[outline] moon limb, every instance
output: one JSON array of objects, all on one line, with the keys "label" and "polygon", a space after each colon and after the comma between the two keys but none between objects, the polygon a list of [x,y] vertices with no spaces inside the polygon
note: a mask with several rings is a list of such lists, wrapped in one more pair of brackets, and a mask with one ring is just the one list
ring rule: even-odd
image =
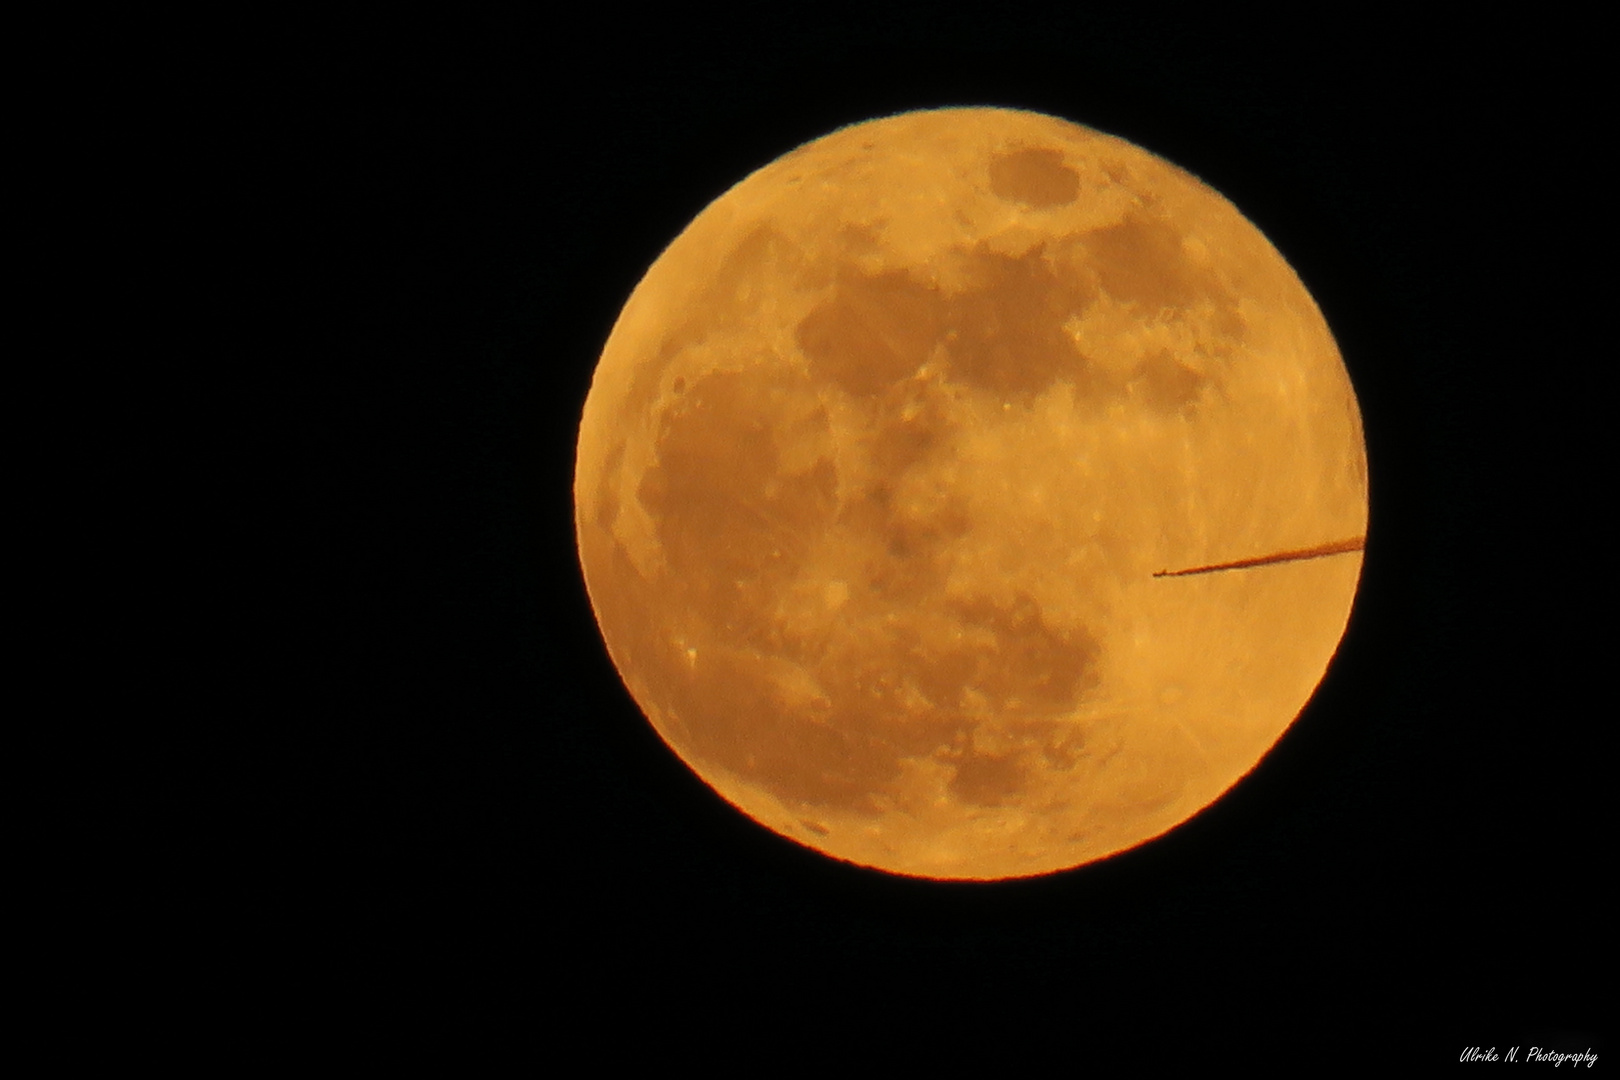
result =
[{"label": "moon limb", "polygon": [[[651,268],[609,337],[581,422],[575,514],[587,586],[616,667],[666,743],[724,797],[775,831],[837,857],[897,873],[964,878],[1020,876],[1067,868],[1140,843],[1190,816],[1252,767],[1309,696],[1341,634],[1361,561],[1323,573],[1283,566],[1291,591],[1206,577],[1173,599],[1134,586],[1173,551],[1277,547],[1365,530],[1365,477],[1355,400],[1325,324],[1287,265],[1235,209],[1198,181],[1125,143],[1051,118],[997,109],[906,114],[841,130],[758,171],[706,210]],[[1300,587],[1319,601],[1292,611]]]}]

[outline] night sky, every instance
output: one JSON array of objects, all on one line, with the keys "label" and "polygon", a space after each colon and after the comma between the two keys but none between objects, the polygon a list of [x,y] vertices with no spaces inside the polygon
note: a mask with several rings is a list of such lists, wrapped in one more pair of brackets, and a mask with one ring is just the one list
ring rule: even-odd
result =
[{"label": "night sky", "polygon": [[[1085,1047],[1074,1055],[1199,1054],[1203,1031],[1260,1056],[1297,1050],[1450,1064],[1468,1045],[1586,1047],[1601,1035],[1592,982],[1614,957],[1599,941],[1602,855],[1599,646],[1587,624],[1607,550],[1584,541],[1599,428],[1585,420],[1612,346],[1597,347],[1584,258],[1599,204],[1586,68],[1554,60],[1577,28],[1483,24],[1432,32],[1339,24],[1318,13],[1280,25],[1093,15],[1053,5],[922,17],[826,12],[642,24],[625,11],[522,23],[224,27],[165,92],[176,104],[171,206],[196,234],[194,323],[212,351],[190,392],[200,435],[182,456],[211,524],[194,542],[210,615],[180,708],[204,734],[177,751],[190,823],[149,870],[184,898],[170,914],[177,969],[285,1008],[345,1017],[398,998],[444,1020],[465,1012],[560,1048],[598,1018],[630,1033],[649,1016],[692,1018],[692,1049],[728,1046],[732,1027],[841,1044],[853,1032],[936,1047]],[[1245,211],[1292,264],[1325,312],[1361,399],[1373,504],[1362,591],[1339,655],[1313,703],[1258,770],[1214,806],[1155,844],[1054,878],[989,885],[930,885],[832,863],[743,821],[673,758],[624,691],[596,631],[572,545],[572,446],[594,362],[621,306],[653,258],[702,207],[759,165],[840,125],[909,108],[975,103],[1047,111],[1131,140],[1198,175]]]}]

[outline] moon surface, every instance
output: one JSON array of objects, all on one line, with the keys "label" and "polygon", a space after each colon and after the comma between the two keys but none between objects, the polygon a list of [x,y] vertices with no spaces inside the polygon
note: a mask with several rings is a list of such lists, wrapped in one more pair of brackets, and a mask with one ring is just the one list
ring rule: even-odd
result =
[{"label": "moon surface", "polygon": [[[1193,176],[1127,142],[1050,116],[999,108],[912,112],[845,127],[765,165],[704,209],[649,268],[610,333],[582,412],[575,477],[577,539],[586,584],[607,648],[629,691],[667,745],[722,797],[771,830],[836,858],[906,876],[981,880],[1055,873],[1134,847],[1194,816],[1253,768],[1310,699],[1342,637],[1358,583],[1367,518],[1365,448],[1355,394],[1324,318],[1287,262],[1236,208]],[[1267,562],[1268,553],[1329,550],[1332,556]],[[1245,564],[1185,577],[1166,570]]]}]

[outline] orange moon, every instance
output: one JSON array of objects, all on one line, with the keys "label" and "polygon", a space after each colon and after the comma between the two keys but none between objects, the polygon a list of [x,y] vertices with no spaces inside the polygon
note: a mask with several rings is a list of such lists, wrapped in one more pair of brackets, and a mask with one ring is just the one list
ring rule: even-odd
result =
[{"label": "orange moon", "polygon": [[[1193,176],[1127,142],[1048,115],[989,108],[913,112],[853,125],[800,147],[747,177],[702,211],[647,271],[610,332],[582,412],[575,476],[576,537],[588,592],[610,655],[629,691],[668,746],[721,796],[767,828],[838,859],[906,876],[983,880],[1048,874],[1106,857],[1163,834],[1210,804],[1256,765],[1313,694],[1343,635],[1359,579],[1368,511],[1364,443],[1355,393],[1323,316],[1285,259],[1233,205]],[[1277,551],[1324,556],[1266,560]]]}]

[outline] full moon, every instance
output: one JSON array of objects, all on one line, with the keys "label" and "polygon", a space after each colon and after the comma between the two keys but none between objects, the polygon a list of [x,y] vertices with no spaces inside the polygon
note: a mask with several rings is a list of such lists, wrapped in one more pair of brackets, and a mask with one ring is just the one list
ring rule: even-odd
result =
[{"label": "full moon", "polygon": [[852,125],[793,150],[744,179],[701,212],[650,267],[612,327],[582,411],[574,487],[578,547],[589,596],[610,655],[630,693],[670,749],[726,800],[772,831],[840,860],[912,877],[983,880],[1051,874],[1121,852],[1163,834],[1210,804],[1252,769],[1302,711],[1338,647],[1357,589],[1368,510],[1364,442],[1355,394],[1327,324],[1295,272],[1240,210],[1192,175],[1123,140],[1043,114],[989,108],[918,111]]}]

